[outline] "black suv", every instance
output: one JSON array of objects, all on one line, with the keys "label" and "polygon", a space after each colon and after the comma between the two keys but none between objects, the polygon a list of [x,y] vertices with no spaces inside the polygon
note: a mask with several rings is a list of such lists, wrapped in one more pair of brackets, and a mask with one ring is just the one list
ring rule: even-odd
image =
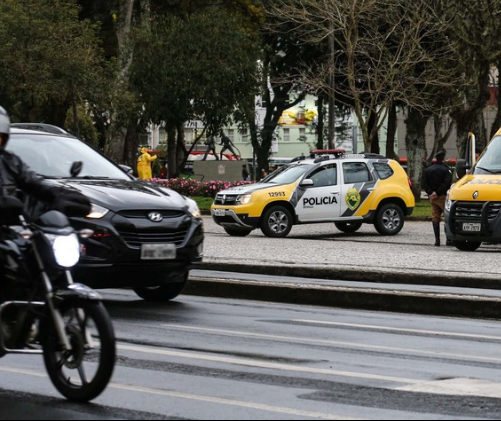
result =
[{"label": "black suv", "polygon": [[[74,273],[75,279],[94,288],[114,288],[131,287],[142,298],[151,301],[168,301],[179,295],[186,284],[191,264],[202,261],[203,253],[204,231],[200,211],[194,201],[158,185],[136,179],[92,147],[69,135],[12,128],[8,150],[18,155],[36,172],[51,182],[64,185],[82,192],[90,199],[93,205],[92,212],[85,218],[72,218],[72,224],[77,229],[93,229],[94,235],[83,243],[82,257]],[[76,178],[69,175],[72,164],[78,161],[83,162],[83,170]],[[28,199],[27,204],[31,213],[38,214],[41,204]]]}]

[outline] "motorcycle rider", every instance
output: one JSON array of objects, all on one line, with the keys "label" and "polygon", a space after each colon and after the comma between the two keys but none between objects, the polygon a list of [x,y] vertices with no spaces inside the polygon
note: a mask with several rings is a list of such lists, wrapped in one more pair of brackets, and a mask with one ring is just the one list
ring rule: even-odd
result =
[{"label": "motorcycle rider", "polygon": [[[12,222],[3,220],[11,209],[18,190],[20,190],[25,193],[48,205],[51,209],[55,209],[72,216],[77,216],[76,214],[84,216],[90,213],[91,205],[88,199],[79,192],[47,183],[43,178],[32,171],[29,168],[19,157],[5,150],[10,136],[10,119],[5,109],[0,106],[0,225],[8,225]],[[0,252],[0,286],[3,276],[3,270],[5,263]]]}]

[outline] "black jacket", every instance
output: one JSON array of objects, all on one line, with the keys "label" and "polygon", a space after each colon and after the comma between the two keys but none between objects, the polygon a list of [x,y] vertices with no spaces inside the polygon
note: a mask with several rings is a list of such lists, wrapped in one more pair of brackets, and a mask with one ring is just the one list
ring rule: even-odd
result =
[{"label": "black jacket", "polygon": [[452,182],[452,172],[449,166],[443,163],[436,163],[427,168],[424,174],[423,179],[423,188],[429,196],[436,192],[438,196],[442,196],[446,195],[451,186]]},{"label": "black jacket", "polygon": [[51,202],[56,198],[61,189],[47,183],[44,179],[33,172],[29,168],[20,158],[13,154],[6,151],[0,152],[0,195],[5,196],[15,196],[18,189],[44,202]]}]

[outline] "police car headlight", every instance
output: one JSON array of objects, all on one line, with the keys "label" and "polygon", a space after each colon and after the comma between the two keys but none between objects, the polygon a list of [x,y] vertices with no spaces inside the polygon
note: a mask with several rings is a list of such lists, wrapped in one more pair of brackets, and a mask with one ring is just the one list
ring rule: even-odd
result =
[{"label": "police car headlight", "polygon": [[448,192],[445,204],[445,207],[446,211],[450,212],[450,211],[452,207],[452,202],[450,198],[450,194]]},{"label": "police car headlight", "polygon": [[244,205],[248,204],[251,201],[252,195],[250,194],[246,195],[242,195],[237,198],[236,203],[238,205]]},{"label": "police car headlight", "polygon": [[92,219],[102,219],[108,212],[109,214],[109,210],[101,206],[95,204],[91,204],[92,206],[91,211],[87,217],[87,218]]}]

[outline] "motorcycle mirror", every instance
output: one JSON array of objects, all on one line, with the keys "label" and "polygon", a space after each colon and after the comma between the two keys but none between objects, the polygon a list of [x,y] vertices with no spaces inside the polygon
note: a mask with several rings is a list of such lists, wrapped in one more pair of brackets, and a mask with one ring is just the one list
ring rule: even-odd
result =
[{"label": "motorcycle mirror", "polygon": [[83,168],[83,162],[79,161],[72,163],[72,165],[70,171],[72,178],[76,178],[81,172]]}]

